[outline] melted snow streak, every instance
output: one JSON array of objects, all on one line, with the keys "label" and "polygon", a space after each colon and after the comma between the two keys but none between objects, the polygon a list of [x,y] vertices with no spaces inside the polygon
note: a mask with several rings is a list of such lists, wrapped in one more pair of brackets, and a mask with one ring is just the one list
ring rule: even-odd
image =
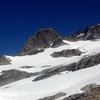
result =
[{"label": "melted snow streak", "polygon": [[[64,45],[57,48],[49,48],[44,50],[44,52],[39,53],[39,54],[23,56],[18,56],[14,57],[10,56],[5,56],[11,60],[11,65],[6,65],[0,66],[0,70],[1,74],[0,75],[2,75],[2,71],[13,70],[13,69],[16,70],[23,71],[26,73],[36,73],[35,76],[34,76],[8,84],[0,87],[0,100],[37,100],[46,97],[51,96],[49,97],[54,96],[59,93],[65,93],[67,94],[65,95],[62,94],[61,97],[56,99],[57,100],[62,100],[70,95],[77,94],[77,93],[81,93],[84,91],[80,89],[88,84],[97,83],[95,84],[100,84],[100,66],[99,62],[96,66],[94,63],[92,67],[91,67],[79,70],[75,70],[74,72],[68,71],[67,70],[48,78],[43,80],[33,82],[32,80],[33,80],[40,75],[45,72],[50,68],[54,69],[59,66],[63,65],[64,66],[69,65],[76,62],[80,61],[83,57],[86,57],[98,54],[99,52],[100,54],[100,40],[90,41],[84,41],[70,42],[65,40],[62,42],[64,42],[70,45]],[[66,57],[62,57],[54,58],[50,55],[53,54],[55,52],[60,52],[63,50],[68,50],[71,49],[77,49],[84,53],[78,56]],[[37,73],[40,72],[42,73]]]}]

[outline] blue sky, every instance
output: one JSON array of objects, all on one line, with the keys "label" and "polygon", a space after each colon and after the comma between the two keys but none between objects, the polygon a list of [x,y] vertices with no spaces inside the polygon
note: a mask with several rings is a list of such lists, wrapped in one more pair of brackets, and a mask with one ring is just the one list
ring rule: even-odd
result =
[{"label": "blue sky", "polygon": [[100,23],[100,0],[58,0],[0,0],[0,44],[1,48],[0,49],[0,53],[1,55],[5,54],[10,55],[16,55],[23,47],[30,36],[34,35],[37,31],[38,29],[43,28],[47,28],[51,27],[58,31],[62,36],[67,36],[88,26],[91,26]]}]

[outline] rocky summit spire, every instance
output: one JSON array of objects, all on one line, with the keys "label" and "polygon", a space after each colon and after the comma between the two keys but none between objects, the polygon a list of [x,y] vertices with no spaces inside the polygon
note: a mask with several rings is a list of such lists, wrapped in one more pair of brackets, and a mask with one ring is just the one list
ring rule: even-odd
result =
[{"label": "rocky summit spire", "polygon": [[37,32],[35,36],[33,36],[30,38],[29,39],[25,45],[24,49],[19,53],[20,56],[25,55],[29,55],[36,54],[36,53],[44,51],[45,48],[51,47],[55,48],[53,47],[57,47],[65,44],[63,41],[62,37],[59,35],[58,35],[56,31],[51,28],[47,29],[41,29]]},{"label": "rocky summit spire", "polygon": [[90,27],[85,28],[84,30],[80,30],[80,31],[75,33],[67,38],[67,40],[75,41],[80,40],[89,40],[100,39],[100,24],[97,24],[97,25]]}]

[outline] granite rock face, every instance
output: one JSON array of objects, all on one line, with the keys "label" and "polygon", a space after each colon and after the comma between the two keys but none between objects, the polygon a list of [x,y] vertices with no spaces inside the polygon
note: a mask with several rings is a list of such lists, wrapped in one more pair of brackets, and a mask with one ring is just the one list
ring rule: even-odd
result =
[{"label": "granite rock face", "polygon": [[53,47],[57,47],[61,45],[62,45],[66,44],[64,43],[62,37],[59,35],[58,34],[56,31],[51,28],[49,29],[40,29],[35,36],[31,37],[27,42],[25,45],[24,49],[17,55],[23,56],[24,55],[29,55],[36,54],[40,52],[43,52],[45,48]]},{"label": "granite rock face", "polygon": [[10,59],[5,57],[6,56],[0,56],[0,65],[7,65],[12,64],[10,62],[12,61]]},{"label": "granite rock face", "polygon": [[80,31],[75,33],[67,38],[67,40],[73,41],[82,40],[89,40],[100,39],[100,24],[98,24],[98,25],[90,27],[85,28],[84,30],[80,30]]}]

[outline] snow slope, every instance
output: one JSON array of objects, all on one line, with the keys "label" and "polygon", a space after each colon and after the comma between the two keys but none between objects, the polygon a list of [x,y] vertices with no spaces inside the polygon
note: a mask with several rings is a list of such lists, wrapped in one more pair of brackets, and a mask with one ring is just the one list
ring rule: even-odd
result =
[{"label": "snow slope", "polygon": [[[37,100],[40,98],[41,98],[55,94],[59,92],[64,92],[68,94],[66,96],[79,92],[83,92],[79,90],[84,86],[91,83],[95,83],[100,84],[100,65],[99,65],[73,72],[63,72],[59,75],[56,75],[46,79],[34,82],[31,81],[36,77],[33,77],[17,81],[7,85],[0,87],[0,100]],[[12,61],[12,65],[8,65],[0,66],[0,72],[2,72],[4,70],[16,69],[21,70],[28,72],[37,72],[47,68],[48,67],[42,67],[45,66],[54,67],[60,65],[66,65],[75,62],[79,61],[83,56],[92,55],[93,55],[100,52],[100,40],[92,41],[83,41],[71,42],[63,40],[70,45],[59,46],[61,47],[55,48],[51,48],[45,49],[45,51],[41,53],[34,55],[28,56],[30,55],[24,56],[14,56],[16,57],[6,56],[6,57],[11,59]],[[83,54],[79,56],[75,56],[66,58],[65,57],[55,58],[51,57],[51,53],[59,51],[64,50],[66,49],[79,49],[83,52],[84,52]],[[21,68],[21,66],[35,66],[32,68],[26,69]]]}]

